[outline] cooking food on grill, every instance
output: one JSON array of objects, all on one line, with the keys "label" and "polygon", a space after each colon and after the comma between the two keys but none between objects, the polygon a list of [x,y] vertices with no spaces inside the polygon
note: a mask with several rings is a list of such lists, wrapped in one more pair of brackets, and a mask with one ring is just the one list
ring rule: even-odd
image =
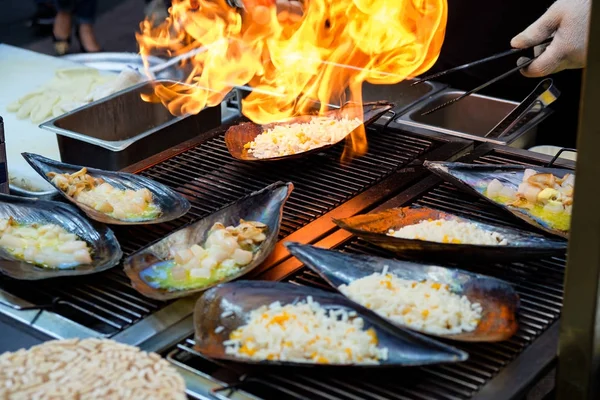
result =
[{"label": "cooking food on grill", "polygon": [[516,191],[509,185],[505,185],[497,179],[493,179],[488,185],[485,194],[490,198],[506,205],[527,210],[534,215],[549,222],[551,226],[561,230],[568,230],[570,225],[570,219],[572,207],[575,175],[567,173],[561,178],[549,173],[539,173],[532,169],[526,169],[523,174],[523,178]]},{"label": "cooking food on grill", "polygon": [[78,202],[119,220],[145,220],[157,218],[160,214],[160,209],[154,202],[152,193],[146,188],[136,190],[126,189],[118,189],[106,182],[101,178],[95,178],[88,173],[85,167],[74,173],[64,173],[50,172],[46,174],[53,184],[69,196],[74,198]]},{"label": "cooking food on grill", "polygon": [[427,337],[391,325],[372,312],[356,305],[341,295],[313,288],[278,282],[264,281],[236,281],[217,286],[205,292],[198,300],[194,313],[195,337],[195,349],[206,357],[235,361],[239,363],[298,366],[353,365],[360,367],[399,366],[411,366],[464,361],[469,357],[466,353]]},{"label": "cooking food on grill", "polygon": [[423,164],[434,173],[454,184],[485,199],[509,212],[523,220],[541,229],[567,239],[570,227],[572,199],[575,175],[567,169],[540,167],[531,168],[519,165],[476,165],[460,163],[427,162]]},{"label": "cooking food on grill", "polygon": [[252,141],[245,144],[244,146],[248,151],[248,153],[257,158],[269,158],[286,156],[304,152],[325,146],[334,144],[340,141],[361,124],[361,120],[357,118],[350,119],[346,118],[322,117],[315,117],[309,121],[292,123],[287,125],[279,124],[272,127],[260,134]]},{"label": "cooking food on grill", "polygon": [[173,259],[154,266],[150,269],[145,270],[142,274],[150,286],[168,289],[177,290],[197,288],[221,281],[240,272],[243,267],[251,263],[260,244],[266,240],[267,226],[261,222],[247,221],[241,220],[237,226],[230,226],[226,227],[220,222],[215,223],[210,230],[206,240],[202,245],[196,243],[190,247],[186,246],[180,249],[174,247],[171,251]]},{"label": "cooking food on grill", "polygon": [[451,290],[448,284],[426,279],[422,281],[402,279],[393,273],[388,273],[388,266],[384,266],[382,273],[376,272],[367,276],[339,286],[338,290],[350,299],[368,308],[398,324],[407,326],[423,332],[439,335],[448,335],[474,331],[481,318],[482,308],[479,303],[470,302],[466,296],[455,293]]},{"label": "cooking food on grill", "polygon": [[[354,103],[347,103],[341,108],[328,111],[319,115],[305,115],[281,122],[264,125],[259,125],[249,122],[236,125],[229,128],[225,135],[225,141],[231,155],[238,159],[247,161],[270,160],[277,160],[302,156],[328,148],[340,142],[362,124],[366,125],[377,120],[382,115],[393,107],[391,103],[383,102],[366,103],[361,107]],[[356,115],[362,115],[363,123]]]},{"label": "cooking food on grill", "polygon": [[294,186],[290,183],[277,182],[222,209],[167,236],[161,240],[135,253],[124,261],[124,269],[131,281],[134,288],[144,295],[153,298],[162,300],[182,297],[205,290],[217,284],[235,279],[249,272],[258,266],[269,256],[277,242],[282,217],[283,207]]},{"label": "cooking food on grill", "polygon": [[33,169],[57,189],[67,199],[79,207],[88,217],[101,222],[118,225],[151,224],[165,222],[181,217],[191,208],[190,203],[183,196],[167,187],[143,176],[127,173],[106,171],[58,162],[35,154],[23,153],[23,156]]},{"label": "cooking food on grill", "polygon": [[549,238],[533,233],[497,225],[492,225],[461,217],[428,207],[412,206],[389,209],[381,212],[356,216],[333,221],[340,227],[376,245],[412,258],[446,262],[451,259],[459,262],[469,258],[480,261],[485,259],[495,262],[539,257],[547,255],[561,254],[566,249],[567,243],[563,240]]},{"label": "cooking food on grill", "polygon": [[292,255],[352,301],[370,309],[396,325],[432,335],[459,341],[501,341],[510,338],[517,330],[516,312],[519,306],[519,297],[509,284],[500,280],[459,270],[365,255],[353,254],[294,243],[287,243],[286,246]]},{"label": "cooking food on grill", "polygon": [[103,225],[88,221],[70,205],[56,202],[30,199],[14,196],[0,195],[0,272],[15,279],[35,280],[65,276],[84,275],[99,272],[115,266],[119,261],[122,255],[120,247],[112,231]]},{"label": "cooking food on grill", "polygon": [[249,313],[248,322],[232,332],[224,343],[226,354],[258,361],[267,360],[289,361],[302,363],[307,362],[322,364],[378,364],[380,360],[387,359],[387,348],[378,346],[378,338],[374,329],[364,329],[364,322],[355,312],[342,309],[325,309],[309,296],[293,304],[282,305],[278,300],[267,306],[263,305]]},{"label": "cooking food on grill", "polygon": [[144,352],[138,348],[105,339],[71,339],[48,341],[42,344],[12,352],[7,352],[0,355],[0,395],[6,399],[106,399],[119,400],[142,399],[171,400],[186,399],[184,380],[171,365],[157,354]]},{"label": "cooking food on grill", "polygon": [[503,236],[496,232],[482,229],[475,224],[470,222],[463,222],[455,220],[437,219],[428,219],[413,225],[406,225],[397,230],[391,229],[388,231],[388,235],[399,238],[425,240],[444,243],[482,245],[506,245],[507,241]]},{"label": "cooking food on grill", "polygon": [[18,259],[46,268],[72,268],[82,264],[90,264],[92,260],[89,247],[87,243],[58,225],[52,224],[20,224],[14,218],[10,217],[8,219],[0,218],[0,246]]}]

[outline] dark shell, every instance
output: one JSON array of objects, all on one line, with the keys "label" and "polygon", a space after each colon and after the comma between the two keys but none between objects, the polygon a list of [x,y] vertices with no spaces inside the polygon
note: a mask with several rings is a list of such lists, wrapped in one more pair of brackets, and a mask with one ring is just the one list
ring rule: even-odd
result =
[{"label": "dark shell", "polygon": [[81,265],[71,269],[49,269],[40,267],[15,258],[9,253],[0,248],[0,272],[15,279],[26,280],[37,280],[60,277],[92,274],[109,269],[117,265],[123,255],[115,235],[109,228],[101,224],[90,222],[85,218],[73,207],[63,203],[25,198],[7,195],[0,195],[0,217],[5,219],[12,217],[18,222],[23,224],[42,223],[50,223],[58,225],[86,241],[93,250],[92,257],[93,264]]},{"label": "dark shell", "polygon": [[452,291],[466,296],[471,302],[480,303],[483,309],[482,318],[476,330],[459,334],[447,335],[431,335],[459,341],[478,342],[484,342],[503,341],[511,337],[517,329],[516,313],[519,307],[519,299],[518,295],[509,284],[501,280],[460,270],[420,264],[365,255],[351,254],[288,242],[286,246],[290,252],[309,268],[316,272],[332,286],[337,289],[341,284],[348,284],[353,281],[383,270],[384,266],[388,266],[388,271],[403,279],[420,281],[428,279],[449,285]]},{"label": "dark shell", "polygon": [[[277,182],[271,185],[219,210],[203,219],[178,230],[146,248],[139,251],[125,260],[124,269],[131,281],[134,288],[144,295],[148,297],[160,300],[165,300],[182,297],[203,291],[218,284],[236,279],[257,267],[269,256],[277,243],[284,205],[293,190],[293,183]],[[172,246],[184,244],[188,246],[205,243],[209,231],[213,224],[219,222],[228,225],[238,225],[241,220],[262,222],[267,225],[266,240],[262,242],[251,263],[245,266],[240,272],[221,281],[202,287],[186,290],[170,290],[151,286],[146,279],[157,273],[153,267],[170,259],[170,250]]]},{"label": "dark shell", "polygon": [[550,226],[549,222],[533,215],[527,210],[509,206],[495,201],[489,198],[484,194],[488,185],[493,179],[497,179],[503,183],[516,189],[521,182],[523,174],[526,169],[533,169],[539,173],[550,173],[561,178],[567,173],[574,174],[574,171],[566,169],[539,167],[530,167],[519,165],[477,165],[461,163],[431,162],[425,161],[424,166],[437,175],[465,191],[470,192],[507,211],[524,221],[544,231],[564,238],[568,238],[568,231],[556,229]]},{"label": "dark shell", "polygon": [[[373,326],[382,347],[387,347],[389,351],[387,360],[381,361],[379,365],[354,365],[363,368],[402,366],[415,366],[466,361],[468,354],[455,348],[410,331],[399,328],[389,323],[372,312],[348,300],[344,296],[308,287],[301,287],[287,283],[264,281],[238,281],[215,287],[204,293],[197,302],[194,314],[195,336],[195,350],[209,358],[235,361],[240,363],[276,366],[314,367],[321,364],[274,361],[256,361],[238,358],[225,353],[225,348],[222,343],[229,338],[230,333],[247,322],[247,317],[252,310],[279,300],[284,305],[305,299],[308,295],[325,308],[344,309],[348,311],[355,311],[365,321],[365,330]],[[332,368],[353,366],[350,364],[325,365]],[[215,334],[215,329],[220,326],[225,328],[220,332]],[[231,315],[223,317],[224,311]]]},{"label": "dark shell", "polygon": [[[567,242],[560,240],[556,240],[532,233],[510,228],[482,223],[474,220],[463,218],[434,209],[423,207],[405,207],[389,209],[378,213],[361,215],[333,221],[340,227],[365,240],[388,250],[410,257],[416,256],[430,260],[447,261],[451,259],[461,260],[466,258],[496,262],[561,254],[566,251]],[[508,240],[508,245],[479,245],[442,243],[430,241],[392,237],[387,235],[389,229],[397,230],[405,226],[412,225],[428,219],[443,219],[474,223],[483,229],[496,232],[504,236]]]},{"label": "dark shell", "polygon": [[[162,223],[176,219],[186,214],[191,206],[187,199],[168,187],[143,176],[128,173],[107,171],[91,168],[87,168],[89,174],[96,178],[102,178],[108,183],[121,190],[127,189],[136,190],[146,188],[152,193],[154,201],[161,209],[161,213],[158,218],[143,220],[119,220],[77,202],[61,190],[56,188],[60,194],[78,207],[89,217],[102,223],[117,225],[133,225]],[[22,155],[35,171],[51,184],[51,180],[45,175],[50,172],[73,173],[78,171],[83,167],[55,161],[36,154],[24,153]]]},{"label": "dark shell", "polygon": [[[246,122],[230,127],[225,134],[225,142],[229,152],[234,158],[244,161],[277,161],[287,159],[293,159],[303,157],[314,153],[321,152],[336,145],[344,139],[341,139],[336,143],[324,146],[304,152],[291,155],[267,158],[257,158],[252,155],[244,148],[245,144],[253,141],[256,137],[276,124],[270,124],[261,126],[251,122]],[[362,125],[366,125],[377,120],[386,112],[392,109],[394,105],[384,101],[363,103],[364,116]],[[347,102],[342,108],[329,111],[324,115],[333,116],[341,116],[344,109],[357,106]],[[312,116],[300,116],[284,122],[286,124],[308,121]],[[346,137],[352,132],[348,132]]]}]

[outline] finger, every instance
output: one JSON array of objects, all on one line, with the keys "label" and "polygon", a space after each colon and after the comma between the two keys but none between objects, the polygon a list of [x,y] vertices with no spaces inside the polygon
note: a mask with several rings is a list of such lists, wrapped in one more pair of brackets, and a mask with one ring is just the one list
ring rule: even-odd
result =
[{"label": "finger", "polygon": [[559,26],[561,15],[557,7],[554,4],[550,9],[537,20],[523,31],[511,40],[511,46],[514,48],[527,48],[532,47],[542,42],[553,34]]},{"label": "finger", "polygon": [[561,65],[563,61],[563,57],[562,53],[558,51],[559,46],[551,44],[544,52],[527,67],[521,70],[521,72],[524,76],[533,78],[538,77],[543,77],[559,71],[561,70]]}]

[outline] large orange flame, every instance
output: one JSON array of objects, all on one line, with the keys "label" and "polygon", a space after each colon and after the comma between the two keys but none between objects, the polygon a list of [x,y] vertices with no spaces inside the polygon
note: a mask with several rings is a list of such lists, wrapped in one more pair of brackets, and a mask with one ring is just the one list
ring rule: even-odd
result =
[{"label": "large orange flame", "polygon": [[[447,15],[447,0],[307,0],[302,19],[279,21],[274,0],[246,0],[245,7],[249,11],[242,15],[223,0],[175,0],[169,11],[170,15],[158,28],[149,21],[144,21],[137,38],[142,56],[157,54],[175,57],[197,49],[192,58],[182,62],[191,72],[186,81],[192,88],[157,86],[155,95],[175,114],[199,113],[205,106],[217,106],[234,86],[250,85],[254,90],[242,103],[242,113],[255,123],[264,124],[306,114],[318,101],[320,113],[326,111],[329,105],[350,101],[362,103],[362,85],[364,81],[376,84],[393,84],[418,75],[429,69],[437,60],[444,37]],[[368,147],[363,127],[350,135],[344,156],[363,155]],[[357,111],[361,107],[349,107]]]}]

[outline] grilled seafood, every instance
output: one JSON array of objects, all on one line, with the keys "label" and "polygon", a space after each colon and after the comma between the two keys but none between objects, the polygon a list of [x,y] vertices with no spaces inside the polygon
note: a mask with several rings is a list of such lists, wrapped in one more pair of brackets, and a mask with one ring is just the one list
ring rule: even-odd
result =
[{"label": "grilled seafood", "polygon": [[58,225],[52,224],[20,224],[12,218],[6,219],[0,219],[0,246],[15,257],[38,266],[53,269],[61,269],[72,268],[82,264],[90,264],[92,261],[90,248],[87,243]]},{"label": "grilled seafood", "polygon": [[238,273],[242,267],[253,261],[255,251],[266,238],[265,232],[268,226],[260,222],[240,220],[240,225],[226,227],[221,223],[215,223],[212,227],[205,242],[202,246],[195,244],[190,247],[180,247],[171,249],[172,260],[156,265],[155,269],[163,269],[162,273],[147,278],[160,287],[175,289],[184,289],[204,286],[223,279],[228,276]]},{"label": "grilled seafood", "polygon": [[[515,189],[503,184],[498,179],[494,179],[487,185],[486,196],[510,206],[528,210],[531,212],[547,219],[555,220],[556,224],[568,228],[568,218],[571,214],[573,200],[574,182],[575,176],[572,174],[566,174],[562,179],[550,173],[538,173],[532,169],[525,169],[522,180],[516,191]],[[567,216],[567,219],[559,218],[560,214]]]},{"label": "grilled seafood", "polygon": [[54,172],[46,173],[54,185],[78,202],[119,220],[153,219],[159,216],[161,212],[159,207],[154,203],[152,193],[147,189],[132,190],[128,189],[123,190],[119,189],[99,178],[95,178],[88,174],[86,168],[83,168],[72,174],[66,173],[62,174]]}]

